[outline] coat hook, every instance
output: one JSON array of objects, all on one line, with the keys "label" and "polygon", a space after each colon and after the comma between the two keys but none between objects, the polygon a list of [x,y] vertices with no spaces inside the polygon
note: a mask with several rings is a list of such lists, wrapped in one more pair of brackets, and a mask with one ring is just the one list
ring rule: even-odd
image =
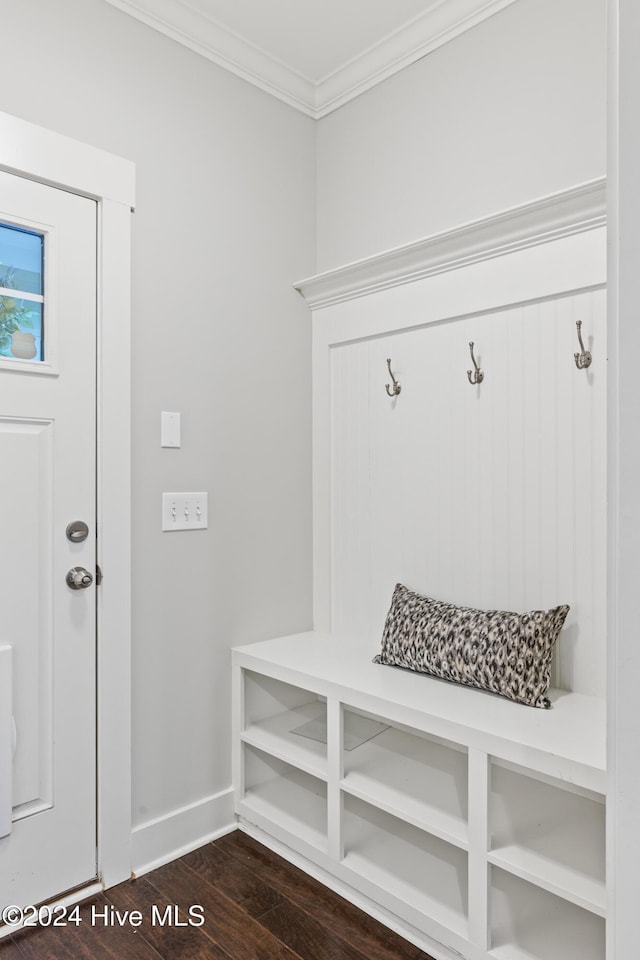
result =
[{"label": "coat hook", "polygon": [[391,359],[388,357],[386,361],[389,373],[394,386],[391,389],[389,384],[385,385],[388,396],[393,397],[398,395],[401,391],[401,386],[394,376],[391,369]]},{"label": "coat hook", "polygon": [[474,371],[468,370],[467,373],[468,379],[471,384],[480,384],[484,378],[484,372],[479,368],[474,355],[474,342],[469,342],[469,345],[471,357],[475,370]]},{"label": "coat hook", "polygon": [[576,321],[577,333],[581,350],[581,353],[574,353],[574,359],[578,369],[586,369],[592,364],[592,356],[590,352],[584,348],[581,332],[582,320]]}]

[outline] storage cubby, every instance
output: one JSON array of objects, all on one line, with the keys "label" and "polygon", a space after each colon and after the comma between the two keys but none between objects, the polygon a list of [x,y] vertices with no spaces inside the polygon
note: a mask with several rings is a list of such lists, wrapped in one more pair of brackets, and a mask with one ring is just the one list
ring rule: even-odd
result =
[{"label": "storage cubby", "polygon": [[465,936],[467,928],[468,902],[467,855],[463,850],[432,835],[353,796],[345,795],[344,799],[343,824],[344,853],[343,864],[395,899],[398,912],[403,913],[404,905]]},{"label": "storage cubby", "polygon": [[[464,848],[468,842],[468,774],[467,751],[457,744],[424,736],[401,726],[390,726],[353,750],[344,750],[344,769],[343,790],[432,833],[444,840]],[[360,715],[345,709],[345,731]],[[384,719],[377,717],[376,721],[384,723]]]},{"label": "storage cubby", "polygon": [[285,857],[293,851],[315,876],[326,875],[413,941],[429,956],[452,955],[481,960],[603,960],[606,904],[604,876],[605,811],[604,712],[598,701],[564,692],[552,692],[552,708],[544,712],[414,673],[379,667],[359,648],[345,644],[342,637],[311,632],[234,650],[236,808],[243,828],[276,847]]},{"label": "storage cubby", "polygon": [[585,790],[576,791],[571,785],[555,780],[537,778],[516,767],[508,767],[495,760],[491,763],[490,818],[490,861],[515,874],[594,912],[604,916],[606,906],[605,883],[605,812],[604,797]]},{"label": "storage cubby", "polygon": [[243,749],[244,755],[244,795],[242,799],[243,806],[247,814],[251,813],[258,824],[265,823],[273,824],[321,850],[327,850],[327,790],[326,783],[279,759],[249,745],[245,744]]},{"label": "storage cubby", "polygon": [[302,688],[245,670],[244,675],[244,724],[241,736],[243,741],[272,755],[291,762],[297,767],[317,777],[326,779],[326,699]]},{"label": "storage cubby", "polygon": [[605,921],[594,914],[547,892],[500,869],[492,866],[490,893],[491,939],[491,955],[502,960],[605,960]]}]

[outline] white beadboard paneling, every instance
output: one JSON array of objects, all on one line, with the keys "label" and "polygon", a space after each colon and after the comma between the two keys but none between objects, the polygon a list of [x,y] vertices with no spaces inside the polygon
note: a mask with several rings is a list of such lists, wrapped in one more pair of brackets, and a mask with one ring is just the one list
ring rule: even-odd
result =
[{"label": "white beadboard paneling", "polygon": [[[592,419],[594,434],[599,440],[592,449],[593,496],[595,504],[608,504],[607,477],[607,464],[610,452],[607,425],[607,405],[609,370],[607,351],[607,299],[605,290],[594,291],[592,300],[593,312],[593,343],[589,345],[595,357],[593,374],[597,374],[597,398],[592,405]],[[595,607],[593,618],[593,633],[600,641],[594,645],[598,655],[592,667],[595,685],[604,695],[607,670],[607,613],[608,609],[607,580],[608,571],[607,554],[608,536],[607,515],[604,509],[593,516],[593,539],[591,551],[594,565],[593,578],[602,599]],[[606,444],[606,449],[602,450],[602,443]]]},{"label": "white beadboard paneling", "polygon": [[340,544],[340,549],[335,552],[332,566],[333,630],[359,637],[368,634],[370,583],[370,546],[371,528],[369,447],[369,345],[366,341],[331,351],[331,365],[332,481],[332,542]]},{"label": "white beadboard paneling", "polygon": [[[379,641],[394,584],[400,581],[423,593],[473,606],[526,610],[568,603],[571,607],[556,659],[554,685],[598,697],[604,695],[605,543],[606,496],[605,357],[594,345],[604,343],[604,290],[588,290],[343,344],[332,347],[332,589],[334,629],[367,641],[373,650]],[[577,319],[583,319],[583,333],[594,346],[594,362],[589,371],[577,370],[574,361]],[[479,386],[468,383],[470,339],[485,377]],[[386,396],[386,356],[403,388],[397,399]]]},{"label": "white beadboard paneling", "polygon": [[[380,290],[366,297],[344,301],[314,313],[313,328],[314,562],[314,622],[317,629],[335,630],[335,603],[330,586],[334,580],[332,534],[335,518],[332,506],[332,431],[330,375],[330,357],[350,344],[357,351],[364,342],[389,341],[391,334],[422,329],[427,336],[435,336],[437,326],[447,328],[459,318],[497,314],[496,324],[504,324],[503,312],[514,304],[563,296],[567,290],[578,290],[605,282],[606,245],[604,229],[589,229],[546,244],[536,242],[535,246],[460,267],[448,262],[440,274]],[[466,385],[468,334],[461,334],[462,345],[444,342],[441,351],[425,352],[434,359],[435,373],[424,370],[427,381],[442,383],[435,403],[424,403],[424,416],[418,428],[419,442],[429,444],[437,434],[440,438],[441,459],[449,459],[449,471],[433,465],[434,476],[447,492],[457,471],[459,437],[452,433],[442,392],[452,384],[443,371],[455,369]],[[439,553],[436,557],[426,544],[425,555],[434,584],[450,585],[460,564],[451,537],[443,535],[458,519],[438,513]],[[496,495],[493,522],[487,529],[487,514],[484,510],[485,536],[508,538],[507,519],[504,508],[508,479],[505,471],[492,464],[486,468],[493,491],[502,485],[505,496]],[[508,554],[504,551],[493,554],[496,568],[490,582],[509,577]],[[481,391],[482,403],[494,403],[496,416],[507,416],[487,378]],[[490,377],[505,376],[510,366],[506,363],[491,369]],[[496,358],[505,345],[505,338],[500,336],[495,344]],[[493,453],[506,459],[507,451],[497,444]],[[457,351],[457,361],[446,359],[444,351]],[[489,580],[486,564],[482,565],[483,578]],[[411,384],[411,395],[415,396],[416,384]],[[460,349],[466,351],[461,362]],[[382,362],[388,353],[382,350]],[[437,409],[437,417],[428,414]],[[443,442],[450,435],[451,443]]]},{"label": "white beadboard paneling", "polygon": [[[411,375],[411,356],[400,334],[372,342],[370,355],[372,363],[370,415],[371,457],[371,588],[368,602],[371,608],[371,628],[376,639],[380,636],[394,583],[405,576],[406,563],[404,529],[405,490],[407,473],[410,468],[405,457],[406,448],[407,410],[411,410],[411,389],[416,377]],[[402,391],[398,397],[389,398],[384,387],[389,380],[386,374],[386,357],[391,358],[394,375],[401,385]]]},{"label": "white beadboard paneling", "polygon": [[[557,492],[558,527],[555,540],[558,584],[558,592],[565,597],[573,596],[575,583],[574,550],[575,507],[572,439],[573,435],[573,404],[572,399],[573,371],[569,365],[573,360],[571,351],[574,344],[572,303],[564,297],[554,304],[555,321],[558,332],[558,373],[559,395],[556,414],[557,420],[556,442],[557,460],[554,480]],[[557,683],[571,683],[574,679],[569,676],[573,658],[565,655],[574,648],[577,633],[576,618],[579,613],[574,602],[564,627],[562,645],[558,648],[556,656]],[[567,476],[572,481],[568,484],[561,481]],[[561,377],[559,372],[566,369],[567,376]]]}]

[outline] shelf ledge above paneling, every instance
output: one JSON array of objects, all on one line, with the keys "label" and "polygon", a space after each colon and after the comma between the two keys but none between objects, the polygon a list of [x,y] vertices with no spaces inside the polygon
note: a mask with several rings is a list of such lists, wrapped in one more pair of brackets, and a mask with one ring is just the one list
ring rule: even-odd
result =
[{"label": "shelf ledge above paneling", "polygon": [[606,179],[600,178],[499,213],[347,265],[294,283],[294,288],[300,292],[311,309],[318,309],[489,259],[606,225]]}]

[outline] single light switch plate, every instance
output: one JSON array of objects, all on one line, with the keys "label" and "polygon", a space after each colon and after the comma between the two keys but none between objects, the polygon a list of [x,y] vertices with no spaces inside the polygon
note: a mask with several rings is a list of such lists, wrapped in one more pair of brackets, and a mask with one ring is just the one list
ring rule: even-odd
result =
[{"label": "single light switch plate", "polygon": [[179,412],[169,412],[163,411],[161,414],[161,447],[170,448],[181,448],[181,416]]},{"label": "single light switch plate", "polygon": [[162,493],[162,531],[201,529],[205,529],[208,525],[208,494],[204,492],[183,492],[179,493]]}]

